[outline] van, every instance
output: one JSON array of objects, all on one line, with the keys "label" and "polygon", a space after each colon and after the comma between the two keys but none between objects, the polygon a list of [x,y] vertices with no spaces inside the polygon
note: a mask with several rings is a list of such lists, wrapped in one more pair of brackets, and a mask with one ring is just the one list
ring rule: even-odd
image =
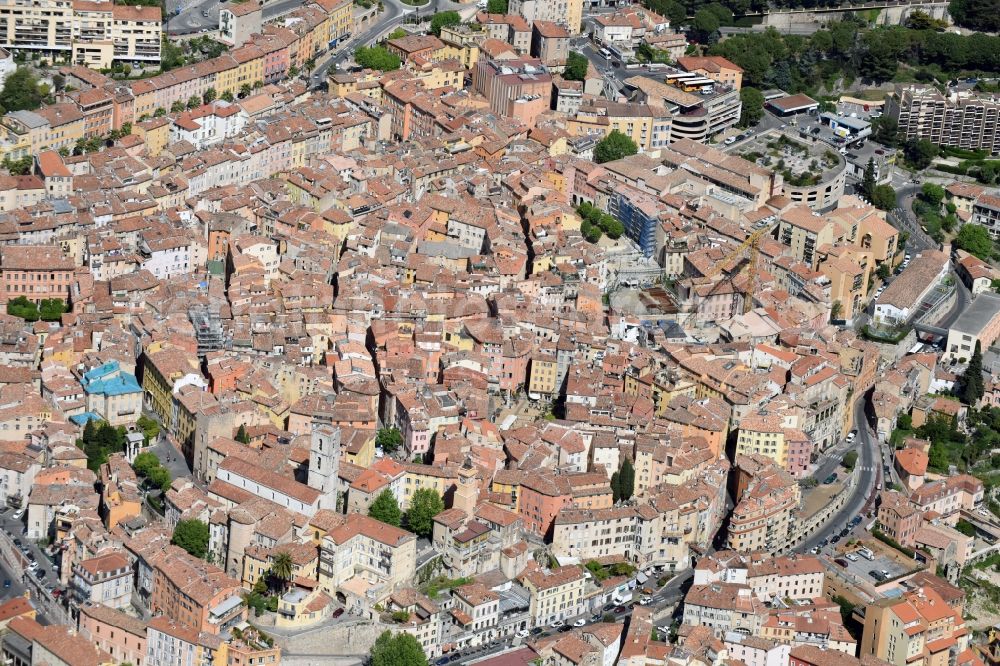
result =
[{"label": "van", "polygon": [[869,548],[864,547],[856,551],[859,555],[872,562],[875,559],[874,554]]},{"label": "van", "polygon": [[599,52],[605,59],[609,59],[611,58],[611,54],[609,50],[605,48],[601,48]]}]

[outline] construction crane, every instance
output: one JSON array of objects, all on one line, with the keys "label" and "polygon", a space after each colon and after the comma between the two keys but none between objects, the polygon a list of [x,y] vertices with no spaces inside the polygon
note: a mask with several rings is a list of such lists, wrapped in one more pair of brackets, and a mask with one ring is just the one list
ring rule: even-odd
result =
[{"label": "construction crane", "polygon": [[[749,313],[753,305],[753,296],[757,273],[757,265],[760,241],[773,230],[777,222],[773,220],[753,231],[738,247],[728,253],[707,272],[706,277],[715,277],[722,273],[722,267],[735,259],[740,258],[744,252],[748,252],[748,261],[743,267],[728,274],[725,279],[717,282],[707,296],[712,295],[717,287],[725,282],[731,282],[745,271],[748,279],[745,289],[741,292],[743,296],[743,314]],[[708,296],[700,301],[694,311],[690,313],[688,320],[694,318],[708,299]]]}]

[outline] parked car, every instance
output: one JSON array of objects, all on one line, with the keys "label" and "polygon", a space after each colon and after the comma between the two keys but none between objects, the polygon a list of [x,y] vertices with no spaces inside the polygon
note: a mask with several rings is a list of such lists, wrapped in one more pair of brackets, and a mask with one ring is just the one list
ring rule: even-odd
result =
[{"label": "parked car", "polygon": [[9,579],[4,579],[4,583],[3,585],[5,589],[10,588],[11,586],[11,580]]},{"label": "parked car", "polygon": [[846,568],[848,567],[848,563],[845,559],[841,558],[837,558],[833,561],[840,566]]},{"label": "parked car", "polygon": [[20,509],[15,513],[14,512],[13,518],[16,520],[20,520],[24,514],[24,508]]},{"label": "parked car", "polygon": [[844,556],[848,561],[855,562],[859,560],[859,559],[858,555],[852,552],[853,553],[848,553]]},{"label": "parked car", "polygon": [[448,656],[444,656],[440,658],[435,662],[435,666],[443,666],[449,662],[450,658]]},{"label": "parked car", "polygon": [[828,485],[834,483],[837,479],[837,473],[833,473],[824,479],[823,483]]},{"label": "parked car", "polygon": [[585,620],[581,618],[573,622],[573,627],[581,627],[585,626],[586,622]]},{"label": "parked car", "polygon": [[560,620],[556,620],[549,624],[550,629],[551,628],[558,628],[563,626],[564,622]]},{"label": "parked car", "polygon": [[518,631],[516,635],[520,638],[527,638],[530,634],[529,630],[524,629],[519,631]]},{"label": "parked car", "polygon": [[333,613],[331,618],[335,619],[341,616],[345,612],[345,608],[337,608]]}]

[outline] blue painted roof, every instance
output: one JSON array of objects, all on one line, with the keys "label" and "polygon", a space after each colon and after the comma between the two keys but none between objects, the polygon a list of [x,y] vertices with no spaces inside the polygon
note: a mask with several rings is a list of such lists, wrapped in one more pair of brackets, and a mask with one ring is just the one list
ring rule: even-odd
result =
[{"label": "blue painted roof", "polygon": [[85,391],[89,394],[99,394],[111,396],[132,393],[141,393],[142,389],[134,375],[121,371],[118,361],[112,361],[92,369],[84,374],[81,382]]},{"label": "blue painted roof", "polygon": [[81,426],[85,425],[89,421],[99,422],[103,420],[99,415],[93,412],[85,412],[83,413],[71,416],[68,418],[75,424]]}]

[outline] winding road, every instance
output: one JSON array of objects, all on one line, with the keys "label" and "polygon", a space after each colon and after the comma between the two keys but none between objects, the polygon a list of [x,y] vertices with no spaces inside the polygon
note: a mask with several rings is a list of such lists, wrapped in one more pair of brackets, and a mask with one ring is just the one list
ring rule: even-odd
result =
[{"label": "winding road", "polygon": [[881,447],[869,428],[866,412],[867,398],[857,400],[854,411],[853,426],[857,431],[856,443],[859,456],[856,466],[860,478],[852,496],[840,511],[835,514],[827,523],[794,549],[799,552],[806,552],[817,546],[824,540],[843,530],[853,518],[865,512],[874,498],[874,487],[881,477],[883,461]]}]

